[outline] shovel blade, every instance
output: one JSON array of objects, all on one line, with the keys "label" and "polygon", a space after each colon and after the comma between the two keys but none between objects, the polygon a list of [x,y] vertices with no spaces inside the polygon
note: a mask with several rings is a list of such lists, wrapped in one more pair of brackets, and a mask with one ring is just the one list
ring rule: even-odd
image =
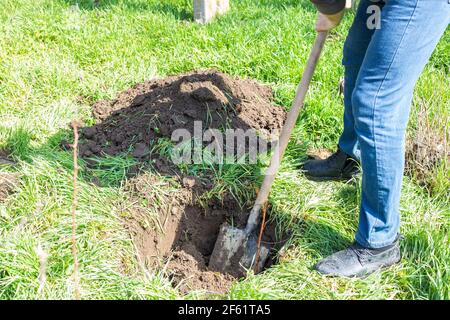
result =
[{"label": "shovel blade", "polygon": [[218,237],[216,241],[215,246],[211,255],[209,263],[209,268],[215,271],[224,272],[227,270],[233,257],[236,255],[239,250],[243,250],[246,244],[246,240],[247,236],[244,230],[233,227],[226,224],[223,224],[220,229]]},{"label": "shovel blade", "polygon": [[[222,272],[231,271],[240,273],[244,273],[246,269],[253,269],[256,273],[262,270],[269,256],[269,248],[264,245],[260,246],[259,258],[257,260],[257,238],[254,233],[249,235],[243,230],[223,224],[220,229],[218,237],[213,251],[210,257],[209,266],[210,269],[215,271]],[[229,270],[232,261],[239,270]]]},{"label": "shovel blade", "polygon": [[262,270],[265,265],[268,258],[270,249],[266,246],[262,244],[260,246],[259,253],[259,257],[257,257],[257,253],[258,249],[257,244],[257,238],[255,234],[251,234],[246,240],[245,249],[241,258],[240,259],[240,264],[243,268],[248,269],[253,269],[257,273]]}]

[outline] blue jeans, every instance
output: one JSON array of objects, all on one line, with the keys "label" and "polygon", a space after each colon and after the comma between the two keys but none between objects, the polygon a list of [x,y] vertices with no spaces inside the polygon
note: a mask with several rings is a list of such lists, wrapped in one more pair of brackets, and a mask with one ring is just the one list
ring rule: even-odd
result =
[{"label": "blue jeans", "polygon": [[[361,162],[362,170],[362,196],[356,241],[361,245],[372,248],[380,248],[393,243],[399,231],[400,218],[399,207],[401,187],[404,168],[404,149],[405,133],[415,84],[436,45],[450,22],[450,0],[387,0],[383,1],[361,0],[356,16],[344,46],[343,64],[345,68],[344,106],[344,129],[338,144],[342,150]],[[368,28],[367,23],[373,13],[373,4],[381,8],[379,28],[373,29]]]}]

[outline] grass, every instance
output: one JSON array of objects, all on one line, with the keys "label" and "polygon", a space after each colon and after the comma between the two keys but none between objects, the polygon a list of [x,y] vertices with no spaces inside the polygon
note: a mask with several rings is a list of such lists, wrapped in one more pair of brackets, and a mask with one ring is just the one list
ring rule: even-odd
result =
[{"label": "grass", "polygon": [[[117,92],[145,79],[188,71],[193,69],[214,67],[229,74],[255,78],[272,86],[277,104],[289,107],[314,37],[313,24],[316,12],[308,0],[253,0],[233,1],[231,12],[206,26],[193,24],[191,0],[102,0],[98,6],[93,1],[51,0],[2,0],[0,6],[0,148],[9,149],[17,166],[0,167],[1,171],[17,172],[21,175],[19,189],[0,205],[0,299],[73,299],[73,262],[70,246],[71,169],[71,154],[58,148],[60,139],[72,139],[68,124],[75,117],[91,125],[90,104],[96,100],[113,98]],[[360,183],[316,183],[306,180],[295,168],[309,147],[334,148],[342,126],[342,99],[337,92],[337,84],[344,71],[340,63],[342,46],[353,15],[349,13],[341,26],[332,33],[317,69],[305,107],[297,126],[271,196],[272,218],[277,220],[279,232],[288,229],[294,234],[279,263],[262,274],[254,275],[234,284],[227,297],[238,299],[450,299],[450,209],[447,189],[436,194],[429,193],[412,179],[405,177],[401,206],[404,260],[400,265],[359,280],[324,278],[310,268],[317,260],[352,242],[357,222]],[[135,163],[125,156],[101,159],[93,172],[88,172],[82,162],[77,229],[82,299],[172,299],[180,296],[163,274],[143,269],[136,256],[135,249],[121,222],[117,202],[124,197],[124,171]],[[449,118],[450,88],[450,33],[447,29],[417,85],[410,130],[414,130],[418,102],[428,101],[433,117]],[[214,167],[205,164],[183,168],[187,173],[212,172],[217,185],[209,197],[219,197],[224,190],[232,192],[243,201],[250,201],[254,195],[246,182],[258,183],[259,167],[230,166]],[[43,291],[38,293],[39,257],[35,251],[39,244],[48,255],[47,281]],[[438,170],[433,181],[439,186],[448,186],[448,169]],[[162,140],[154,152],[165,153],[170,147]],[[101,188],[88,182],[92,175],[106,185]],[[193,292],[184,298],[202,297],[201,293]]]}]

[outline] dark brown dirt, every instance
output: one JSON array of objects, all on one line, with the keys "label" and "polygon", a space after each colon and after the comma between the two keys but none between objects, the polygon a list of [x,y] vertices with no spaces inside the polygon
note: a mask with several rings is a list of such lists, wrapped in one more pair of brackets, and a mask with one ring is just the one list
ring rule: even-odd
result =
[{"label": "dark brown dirt", "polygon": [[[227,222],[239,227],[245,226],[247,218],[246,210],[241,209],[235,200],[229,196],[225,196],[221,202],[213,201],[205,208],[196,204],[196,197],[203,191],[201,186],[197,184],[194,188],[190,185],[167,197],[159,211],[159,216],[156,228],[143,227],[139,220],[145,216],[145,208],[140,205],[127,209],[130,217],[126,219],[126,224],[131,234],[142,261],[151,269],[157,268],[166,270],[174,285],[184,294],[192,290],[202,290],[212,293],[223,294],[228,290],[233,281],[244,276],[244,270],[238,265],[233,265],[230,272],[223,274],[208,270],[209,258],[213,250],[221,224]],[[151,186],[158,183],[155,176],[145,174],[129,180],[126,189],[130,195],[130,203],[142,203],[141,199],[146,199],[150,206],[154,204],[156,199]],[[283,243],[276,241],[274,224],[267,224],[262,243],[275,250]],[[272,258],[267,264],[268,267],[273,263]]]},{"label": "dark brown dirt", "polygon": [[285,112],[283,108],[274,106],[272,102],[272,92],[270,88],[249,79],[233,78],[214,69],[204,71],[196,71],[182,75],[144,82],[122,92],[113,101],[100,101],[93,106],[93,113],[99,123],[93,126],[84,128],[82,132],[82,140],[80,146],[80,153],[82,157],[89,157],[93,155],[116,155],[120,153],[130,153],[137,159],[146,159],[150,158],[151,145],[157,138],[164,137],[170,138],[173,131],[182,128],[187,129],[192,135],[194,121],[201,121],[203,130],[211,128],[220,129],[230,128],[247,130],[252,128],[258,131],[262,137],[272,139],[279,131],[285,119]]}]

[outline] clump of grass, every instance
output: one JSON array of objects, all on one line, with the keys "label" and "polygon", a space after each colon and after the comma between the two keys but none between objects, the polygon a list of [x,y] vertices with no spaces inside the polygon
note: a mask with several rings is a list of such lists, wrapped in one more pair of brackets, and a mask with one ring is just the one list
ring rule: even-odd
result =
[{"label": "clump of grass", "polygon": [[418,98],[418,108],[416,122],[416,127],[408,132],[406,143],[406,155],[405,172],[414,179],[422,186],[426,187],[431,194],[443,194],[450,189],[450,132],[448,128],[449,124],[450,118],[445,116],[441,117],[433,117],[429,108],[424,100]]},{"label": "clump of grass", "polygon": [[88,171],[86,169],[86,175],[103,186],[120,186],[122,182],[126,179],[127,174],[128,170],[137,164],[136,160],[132,157],[128,155],[112,156],[105,155],[101,157],[93,157],[88,160],[90,162]]}]

